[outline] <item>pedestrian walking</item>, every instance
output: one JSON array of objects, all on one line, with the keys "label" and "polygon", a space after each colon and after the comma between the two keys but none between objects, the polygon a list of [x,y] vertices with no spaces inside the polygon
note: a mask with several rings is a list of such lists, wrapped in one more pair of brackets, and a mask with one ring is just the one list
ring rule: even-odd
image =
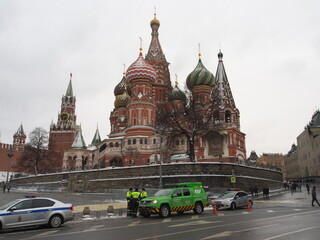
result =
[{"label": "pedestrian walking", "polygon": [[11,189],[10,183],[8,183],[7,187],[7,191],[9,194],[10,191],[10,187]]},{"label": "pedestrian walking", "polygon": [[310,188],[308,183],[307,182],[306,187],[308,194],[310,194]]},{"label": "pedestrian walking", "polygon": [[258,196],[259,188],[258,190],[257,184],[254,188],[254,195],[257,196]]},{"label": "pedestrian walking", "polygon": [[3,193],[5,193],[6,189],[6,185],[4,181],[2,183]]},{"label": "pedestrian walking", "polygon": [[314,208],[314,203],[315,201],[318,205],[319,207],[320,205],[317,199],[316,194],[316,186],[313,186],[312,193],[312,205]]},{"label": "pedestrian walking", "polygon": [[131,216],[132,212],[132,205],[131,207],[132,201],[132,190],[134,189],[130,188],[129,189],[126,194],[127,204],[127,216]]},{"label": "pedestrian walking", "polygon": [[147,196],[147,191],[146,193],[145,188],[142,188],[142,190],[140,194],[140,199],[146,198]]},{"label": "pedestrian walking", "polygon": [[137,214],[139,205],[140,191],[139,193],[138,188],[134,188],[136,189],[131,193],[132,197],[131,201],[132,201],[131,205],[132,211],[132,218],[137,217]]}]

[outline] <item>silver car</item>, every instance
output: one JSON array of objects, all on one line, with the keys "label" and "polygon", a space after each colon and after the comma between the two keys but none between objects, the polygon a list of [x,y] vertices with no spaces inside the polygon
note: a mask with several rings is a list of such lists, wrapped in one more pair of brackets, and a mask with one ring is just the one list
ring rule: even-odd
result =
[{"label": "silver car", "polygon": [[14,228],[19,227],[38,225],[48,225],[53,228],[59,227],[65,222],[72,220],[74,217],[74,213],[72,204],[66,204],[54,199],[49,198],[39,197],[31,196],[33,197],[27,197],[23,199],[18,199],[0,207],[0,229]]},{"label": "silver car", "polygon": [[216,204],[216,208],[219,209],[229,209],[234,210],[239,207],[243,207],[245,206],[247,207],[250,203],[249,207],[251,208],[253,204],[253,200],[251,195],[246,192],[242,191],[228,191],[220,195],[216,199],[212,200],[212,205]]}]

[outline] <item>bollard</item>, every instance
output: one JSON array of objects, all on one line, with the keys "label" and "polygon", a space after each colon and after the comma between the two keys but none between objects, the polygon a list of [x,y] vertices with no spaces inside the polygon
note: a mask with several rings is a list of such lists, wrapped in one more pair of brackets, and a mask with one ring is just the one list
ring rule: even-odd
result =
[{"label": "bollard", "polygon": [[217,207],[216,208],[216,203],[214,202],[213,210],[213,214],[218,214]]},{"label": "bollard", "polygon": [[110,216],[114,216],[114,209],[112,205],[110,205],[109,207],[108,205],[107,212],[107,216],[109,217]]},{"label": "bollard", "polygon": [[83,214],[83,216],[87,216],[90,215],[90,208],[88,207],[84,207]]},{"label": "bollard", "polygon": [[248,212],[252,210],[251,204],[250,200],[248,200],[247,205],[247,210]]}]

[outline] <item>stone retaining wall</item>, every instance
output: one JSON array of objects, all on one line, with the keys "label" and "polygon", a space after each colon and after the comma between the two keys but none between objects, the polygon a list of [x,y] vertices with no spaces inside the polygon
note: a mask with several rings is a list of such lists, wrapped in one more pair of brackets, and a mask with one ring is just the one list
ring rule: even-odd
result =
[{"label": "stone retaining wall", "polygon": [[[159,165],[149,165],[146,166],[110,168],[81,171],[67,172],[26,177],[12,180],[12,186],[36,189],[81,192],[104,192],[109,189],[126,189],[129,187],[138,187],[157,188],[159,185]],[[162,176],[163,184],[198,181],[203,182],[203,185],[209,188],[218,187],[232,187],[230,180],[233,171],[236,180],[234,186],[246,190],[253,186],[257,185],[260,189],[264,186],[275,187],[282,185],[282,173],[278,171],[228,163],[177,163],[173,164],[162,164]]]}]

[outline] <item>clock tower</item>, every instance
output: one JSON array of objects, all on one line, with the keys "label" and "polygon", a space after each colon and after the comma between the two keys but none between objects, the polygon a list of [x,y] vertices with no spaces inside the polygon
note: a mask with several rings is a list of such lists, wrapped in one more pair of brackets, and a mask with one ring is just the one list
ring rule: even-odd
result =
[{"label": "clock tower", "polygon": [[56,153],[55,157],[55,161],[59,163],[58,165],[62,168],[63,155],[65,150],[71,147],[74,141],[78,128],[76,124],[76,119],[75,108],[76,98],[73,94],[72,83],[72,73],[70,73],[70,79],[68,87],[65,95],[63,95],[61,105],[61,109],[58,116],[57,124],[52,122],[50,126],[49,143],[49,149]]}]

